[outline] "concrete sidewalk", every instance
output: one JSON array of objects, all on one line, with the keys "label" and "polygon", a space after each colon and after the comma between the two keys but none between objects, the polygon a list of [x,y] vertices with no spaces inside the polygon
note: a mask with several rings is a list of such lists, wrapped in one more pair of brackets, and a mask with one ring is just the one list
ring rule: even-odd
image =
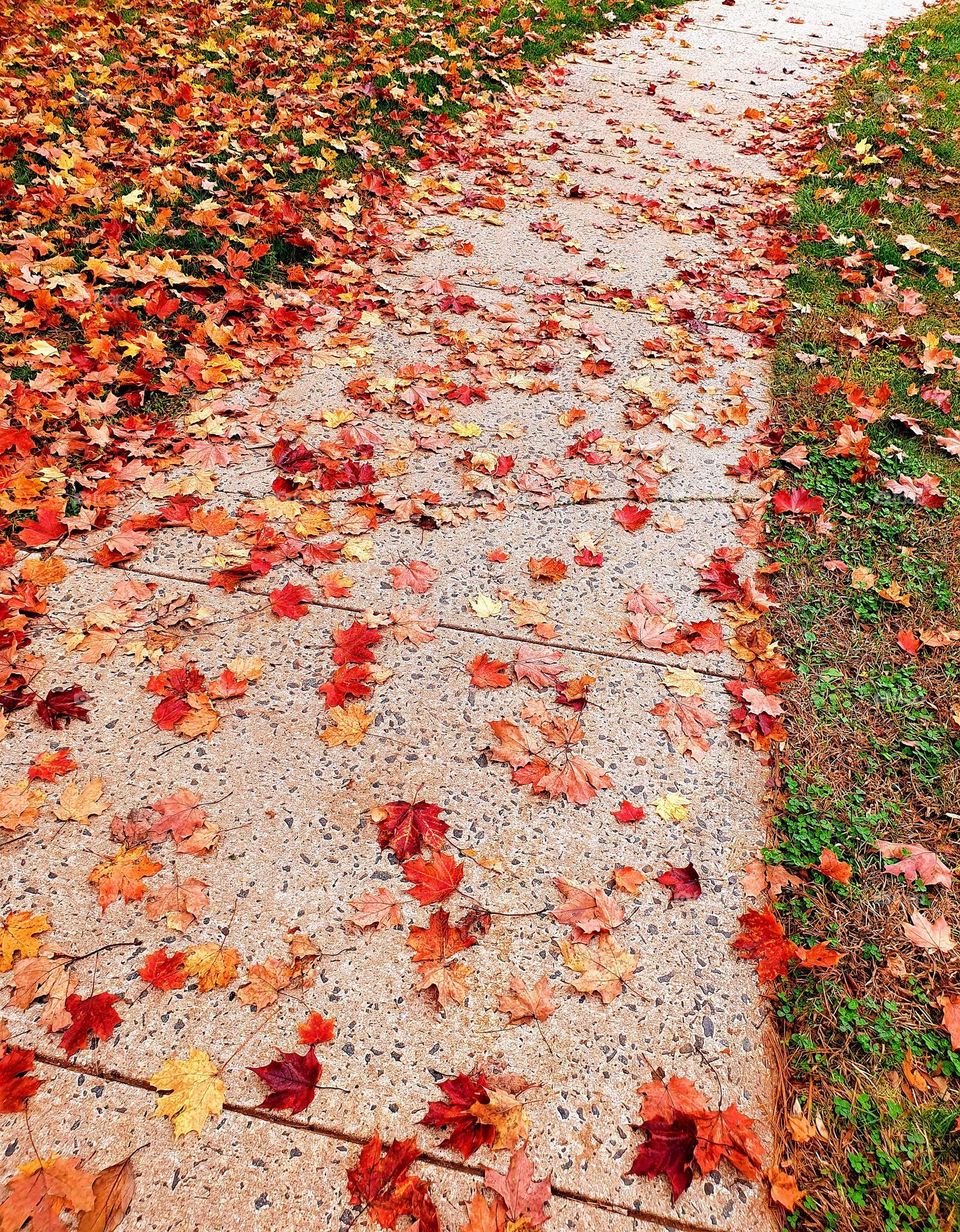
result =
[{"label": "concrete sidewalk", "polygon": [[[760,492],[731,474],[766,410],[762,307],[777,303],[785,270],[769,249],[793,133],[814,91],[888,19],[907,16],[907,0],[825,6],[809,0],[692,0],[665,19],[599,40],[548,74],[549,84],[522,99],[494,151],[416,173],[404,222],[408,260],[382,273],[382,303],[370,303],[361,331],[315,336],[301,372],[271,389],[245,389],[193,426],[195,456],[142,483],[128,518],[196,493],[235,523],[222,535],[166,524],[122,570],[93,561],[116,527],[65,553],[70,570],[35,644],[60,683],[79,683],[92,697],[90,721],[58,733],[15,720],[3,745],[6,786],[43,750],[70,746],[80,769],[48,788],[38,827],[7,851],[5,905],[50,918],[49,954],[98,955],[74,967],[78,993],[115,992],[122,1023],[109,1039],[67,1058],[32,1006],[7,1011],[12,1039],[39,1052],[44,1085],[7,1148],[8,1166],[56,1152],[109,1163],[136,1148],[137,1193],[125,1226],[152,1230],[351,1227],[345,1175],[364,1139],[419,1136],[443,1228],[460,1229],[485,1167],[506,1170],[507,1154],[482,1150],[465,1164],[419,1122],[441,1079],[480,1068],[522,1077],[535,1177],[551,1176],[550,1229],[705,1228],[749,1232],[774,1226],[764,1191],[723,1166],[672,1203],[666,1182],[625,1177],[640,1142],[637,1088],[660,1074],[691,1079],[709,1101],[769,1123],[772,1072],[755,972],[729,950],[745,900],[741,870],[761,845],[762,760],[726,729],[727,681],[740,675],[736,619],[700,590],[700,572],[719,548],[742,548],[741,577],[757,569],[749,506]],[[377,808],[414,799],[439,805],[465,874],[449,913],[483,915],[447,1005],[418,984],[407,936],[437,909],[414,902],[397,862],[377,844]],[[134,812],[187,788],[220,834],[151,847],[157,885],[206,884],[193,913],[114,901],[101,913],[89,874],[144,822]],[[556,880],[606,888],[623,868],[647,878],[610,893],[625,915],[611,939],[630,956],[610,1002],[572,989]],[[193,741],[151,725],[150,677],[188,658],[211,680],[238,657],[265,661],[244,696],[207,702],[219,726]],[[199,1134],[178,1139],[156,1118],[151,1075],[195,1047],[223,1066],[227,1105]],[[299,1046],[296,1027],[311,1010],[336,1019],[336,1038],[318,1048],[325,1088],[299,1116],[255,1112],[265,1090],[249,1068]],[[551,752],[550,725],[577,721],[576,750],[594,769],[548,798],[489,750],[493,723],[508,719]],[[238,952],[239,978],[211,991],[151,989],[137,974],[147,954],[209,942]],[[326,504],[299,501],[291,462],[272,451],[279,440],[373,467],[373,501],[334,491]],[[335,673],[335,633],[357,621],[374,626],[372,694],[329,710],[317,690]],[[315,941],[310,977],[258,1011],[243,990],[251,967],[303,953]],[[497,1005],[513,977],[550,983],[557,1010],[540,1024],[511,1027]],[[686,741],[665,732],[653,708],[695,698],[718,723]],[[350,903],[381,890],[399,901],[404,927],[356,928]],[[591,680],[582,712],[558,702],[522,664],[546,664],[546,680]],[[308,587],[314,600],[301,620],[274,616],[267,596],[286,583]],[[670,904],[657,875],[693,863],[703,897]],[[469,675],[479,655],[514,667],[507,687],[475,688]],[[63,784],[104,780],[88,811],[62,805]],[[275,564],[259,579],[241,569],[268,531]],[[237,569],[234,592],[206,587],[212,571]],[[624,799],[645,811],[628,825],[612,816]],[[463,151],[483,148],[467,125]]]}]

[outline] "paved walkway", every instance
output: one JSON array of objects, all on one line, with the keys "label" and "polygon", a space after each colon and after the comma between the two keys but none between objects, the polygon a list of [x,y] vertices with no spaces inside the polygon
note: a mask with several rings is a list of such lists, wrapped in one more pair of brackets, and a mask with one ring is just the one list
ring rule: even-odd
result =
[{"label": "paved walkway", "polygon": [[[742,577],[756,569],[749,505],[759,494],[730,474],[765,409],[764,310],[777,300],[782,269],[770,236],[786,192],[779,173],[803,99],[886,18],[905,15],[905,1],[692,0],[665,20],[612,36],[564,62],[485,155],[467,132],[462,167],[422,167],[404,223],[409,260],[386,273],[358,332],[316,336],[302,374],[232,400],[228,419],[197,420],[192,455],[144,487],[136,515],[197,495],[240,520],[218,536],[171,524],[145,532],[143,551],[122,574],[75,553],[38,651],[92,695],[91,722],[58,734],[12,722],[3,764],[21,769],[43,748],[72,747],[80,786],[102,777],[103,797],[88,810],[66,807],[8,854],[7,907],[47,913],[57,953],[104,952],[75,966],[78,991],[121,994],[121,1029],[68,1061],[32,1008],[9,1011],[12,1034],[42,1052],[44,1086],[9,1162],[58,1151],[108,1163],[137,1147],[138,1190],[127,1226],[146,1229],[342,1228],[350,1225],[344,1171],[374,1130],[387,1139],[418,1133],[445,1228],[459,1229],[483,1167],[505,1168],[506,1155],[482,1150],[465,1165],[419,1122],[441,1079],[477,1067],[523,1076],[535,1175],[553,1174],[550,1228],[612,1232],[674,1226],[747,1232],[772,1226],[763,1192],[723,1166],[672,1204],[665,1181],[624,1178],[639,1143],[637,1088],[660,1072],[692,1079],[712,1105],[734,1103],[764,1125],[771,1102],[763,1007],[752,969],[728,949],[744,899],[741,870],[760,845],[761,761],[726,729],[736,621],[699,589],[699,572],[718,548],[743,549]],[[455,919],[470,911],[473,945],[419,991],[407,934],[436,911],[409,898],[400,868],[377,843],[376,810],[396,800],[438,804],[449,827],[446,850],[464,861],[462,889],[446,905]],[[248,972],[225,988],[152,991],[136,974],[148,953],[212,942],[248,967],[305,952],[316,941],[315,982],[255,1011]],[[180,818],[182,841],[152,848],[171,895],[98,908],[90,870],[144,830],[143,808],[183,788],[194,793],[214,830]],[[611,945],[629,952],[608,999],[569,990],[570,927],[547,913],[563,901],[554,881],[608,886],[618,869]],[[150,675],[187,656],[212,680],[239,655],[266,661],[244,697],[191,701],[197,726],[217,729],[192,741],[151,725]],[[337,1019],[335,1040],[318,1048],[327,1088],[301,1116],[252,1114],[265,1090],[248,1068],[298,1046],[296,1025],[311,1009]],[[157,1119],[149,1077],[195,1047],[224,1067],[227,1108],[199,1134],[178,1139]],[[297,499],[297,458],[276,442],[300,442],[330,466],[371,465],[376,498],[352,505],[348,489],[321,505]],[[327,709],[317,687],[335,678],[334,635],[359,619],[377,629],[363,696]],[[512,1027],[497,1005],[512,977],[549,981],[557,1008],[544,1022]],[[404,927],[356,928],[349,904],[375,892],[398,900]],[[299,621],[272,615],[265,596],[288,581],[319,599]],[[703,897],[671,904],[656,875],[693,863]],[[206,588],[211,571],[235,569],[236,592]],[[508,687],[478,688],[487,655]],[[260,579],[243,572],[252,550],[273,565]],[[612,815],[625,799],[646,812],[625,825]],[[687,734],[661,730],[686,705]],[[190,877],[207,884],[196,903],[183,902]]]}]

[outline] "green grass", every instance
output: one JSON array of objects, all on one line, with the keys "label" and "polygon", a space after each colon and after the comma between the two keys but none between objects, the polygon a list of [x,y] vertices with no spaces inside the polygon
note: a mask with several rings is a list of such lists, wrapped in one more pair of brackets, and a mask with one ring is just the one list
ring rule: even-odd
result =
[{"label": "green grass", "polygon": [[[837,1232],[926,1232],[955,1227],[960,1193],[960,1061],[942,1027],[937,995],[959,991],[951,962],[910,945],[901,928],[911,910],[946,916],[960,933],[956,894],[883,874],[877,839],[922,843],[957,864],[960,787],[960,716],[956,712],[960,667],[950,646],[907,654],[897,643],[898,633],[958,626],[960,466],[934,439],[959,425],[960,390],[954,365],[960,349],[960,229],[951,212],[960,209],[960,11],[948,2],[871,50],[841,86],[826,121],[830,136],[815,155],[795,201],[796,271],[787,284],[793,310],[774,357],[774,454],[802,444],[810,464],[796,471],[784,465],[781,486],[805,488],[824,498],[829,527],[770,511],[767,524],[781,605],[773,619],[774,632],[798,677],[788,699],[791,733],[769,861],[783,864],[804,883],[782,895],[778,907],[793,935],[830,941],[844,957],[830,973],[796,974],[778,993],[776,1008],[790,1068],[791,1094],[824,1125],[825,1139],[787,1151],[806,1197],[788,1218],[789,1227]],[[904,476],[938,478],[946,503],[937,510],[910,503],[884,486]],[[838,457],[833,447],[844,419],[868,434],[871,458]],[[814,871],[824,847],[853,866],[852,883],[845,887]],[[909,1083],[904,1066],[929,1080],[925,1091]],[[927,247],[911,254],[903,235]],[[824,387],[824,376],[839,377],[839,389]],[[902,311],[920,298],[923,314]]]}]

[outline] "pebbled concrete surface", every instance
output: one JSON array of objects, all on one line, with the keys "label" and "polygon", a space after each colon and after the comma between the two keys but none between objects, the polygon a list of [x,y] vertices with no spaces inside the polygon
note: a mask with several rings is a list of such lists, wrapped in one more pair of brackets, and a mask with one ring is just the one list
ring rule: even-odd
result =
[{"label": "pebbled concrete surface", "polygon": [[[382,276],[397,317],[372,313],[366,335],[347,350],[318,334],[299,375],[273,389],[240,391],[225,409],[241,427],[232,464],[206,467],[211,503],[288,529],[305,511],[273,496],[269,449],[280,438],[330,442],[339,411],[376,431],[374,488],[394,514],[374,522],[332,495],[322,537],[346,539],[355,551],[337,566],[353,585],[296,623],[272,618],[264,595],[287,580],[316,587],[325,567],[290,561],[231,596],[205,587],[210,571],[237,559],[236,541],[171,528],[157,533],[126,574],[75,558],[36,650],[95,697],[91,723],[60,735],[16,722],[3,746],[5,767],[23,767],[43,748],[73,747],[81,783],[102,776],[106,804],[84,824],[55,820],[56,784],[38,828],[6,853],[5,906],[49,913],[62,955],[109,948],[81,968],[80,989],[122,993],[121,1030],[62,1069],[50,1064],[30,1115],[34,1145],[16,1129],[5,1142],[9,1164],[56,1151],[108,1163],[136,1148],[137,1192],[126,1226],[160,1230],[350,1226],[344,1174],[365,1136],[408,1137],[443,1076],[491,1064],[525,1077],[536,1175],[553,1174],[550,1228],[607,1232],[680,1225],[745,1232],[773,1227],[763,1194],[725,1169],[697,1183],[672,1207],[665,1183],[622,1179],[638,1144],[636,1087],[661,1069],[764,1121],[770,1108],[763,1007],[751,969],[731,957],[743,865],[760,843],[760,761],[719,727],[702,762],[675,753],[650,715],[670,667],[691,669],[711,711],[726,714],[723,678],[738,669],[730,651],[679,658],[619,640],[626,596],[641,584],[667,594],[681,620],[719,619],[696,590],[696,563],[736,541],[755,491],[729,474],[765,408],[764,348],[726,321],[732,295],[777,295],[776,280],[740,252],[741,228],[759,201],[778,201],[790,128],[743,115],[750,108],[785,121],[871,32],[911,8],[901,0],[829,6],[806,0],[693,0],[664,20],[595,41],[519,103],[499,168],[434,168],[415,178],[407,224],[411,258]],[[344,927],[350,898],[382,886],[402,897],[405,926],[426,921],[366,816],[372,805],[417,794],[446,808],[452,842],[468,853],[464,892],[495,914],[490,932],[465,957],[471,970],[467,1000],[438,1014],[416,989],[403,929],[361,934]],[[596,676],[584,722],[585,752],[615,783],[584,807],[535,797],[482,755],[488,720],[515,716],[539,695],[528,686],[478,691],[463,669],[478,653],[512,661],[520,639],[563,646],[569,675]],[[156,879],[198,877],[210,901],[184,935],[145,917],[139,902],[99,910],[87,874],[111,851],[110,820],[184,786],[195,790],[224,834],[210,856],[156,851],[165,868]],[[603,883],[622,865],[647,875],[615,937],[638,957],[631,983],[611,1005],[565,992],[553,878]],[[323,950],[314,985],[265,1015],[240,1002],[236,990],[151,992],[135,974],[146,953],[209,941],[237,947],[244,967],[283,955],[288,928],[306,931]],[[437,623],[434,640],[416,648],[384,635],[370,731],[355,748],[328,748],[316,738],[326,719],[315,686],[329,675],[331,632],[362,611],[419,606]],[[268,666],[245,698],[221,704],[222,724],[209,740],[187,742],[152,728],[146,682],[160,653],[186,654],[213,675],[235,655],[260,655]],[[291,1043],[306,1009],[337,1017],[337,1038],[319,1050],[328,1084],[305,1113],[277,1124],[247,1114],[263,1094],[249,1070]],[[224,1068],[229,1108],[198,1138],[175,1141],[143,1085],[167,1057],[204,1047]],[[444,368],[454,355],[464,382],[478,374],[490,397],[442,415],[397,397],[388,382],[408,363]],[[135,605],[110,656],[88,663],[71,637],[125,579],[156,587]],[[478,1178],[419,1127],[444,1228],[459,1229]],[[550,979],[560,1008],[541,1028],[504,1029],[496,996],[513,973]],[[692,860],[702,876],[703,898],[669,907],[655,875]],[[439,575],[424,596],[393,590],[388,568],[412,559],[428,561]],[[638,474],[647,482],[652,523],[630,536],[610,516],[636,489]],[[36,1010],[7,1012],[12,1037],[52,1057],[58,1053]],[[194,462],[138,493],[127,514],[150,512],[198,469]],[[530,580],[528,557],[560,556],[570,571],[556,587]],[[437,310],[436,278],[478,304],[462,315]],[[385,384],[373,415],[349,391],[357,377]],[[670,792],[690,801],[686,819],[661,820],[655,802]],[[647,808],[644,822],[623,827],[610,815],[623,797]],[[509,609],[515,601],[536,601],[555,638]],[[600,458],[568,457],[571,445],[598,428]],[[577,567],[572,558],[586,540],[604,554],[601,568]],[[500,613],[480,618],[470,604],[480,594],[503,603]],[[586,375],[582,360],[603,352],[613,371]],[[201,615],[162,625],[171,602]],[[483,1152],[470,1163],[505,1168],[506,1155]],[[511,456],[509,473],[493,475],[488,457]],[[649,423],[641,413],[651,396],[665,398]],[[705,445],[696,430],[721,429],[724,439]],[[545,388],[523,383],[540,360]]]}]

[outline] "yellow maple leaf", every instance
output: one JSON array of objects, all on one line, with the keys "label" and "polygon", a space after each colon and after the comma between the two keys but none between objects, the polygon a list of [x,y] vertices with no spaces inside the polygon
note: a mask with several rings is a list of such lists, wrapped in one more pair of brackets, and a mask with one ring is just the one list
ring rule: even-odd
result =
[{"label": "yellow maple leaf", "polygon": [[16,958],[36,956],[39,952],[40,944],[39,935],[50,930],[50,924],[46,915],[37,915],[28,911],[16,911],[8,914],[0,926],[0,972],[10,971]]},{"label": "yellow maple leaf", "polygon": [[211,942],[193,946],[186,952],[183,962],[183,966],[188,975],[198,977],[198,991],[207,992],[215,988],[227,986],[236,976],[241,956],[236,949]]},{"label": "yellow maple leaf", "polygon": [[373,722],[374,716],[368,713],[362,705],[355,703],[350,705],[333,707],[328,713],[330,723],[320,734],[320,738],[330,747],[342,745],[354,747],[362,740],[366,732]]},{"label": "yellow maple leaf", "polygon": [[528,1138],[530,1126],[525,1107],[516,1097],[503,1090],[492,1088],[488,1090],[488,1102],[475,1102],[469,1110],[479,1122],[492,1126],[495,1132],[495,1137],[491,1146],[493,1150],[515,1150],[520,1143]]},{"label": "yellow maple leaf", "polygon": [[74,783],[68,783],[64,788],[55,810],[55,816],[62,821],[75,821],[85,825],[92,817],[104,812],[106,805],[103,795],[104,781],[100,778],[95,778],[81,787]]},{"label": "yellow maple leaf", "polygon": [[159,1092],[166,1092],[158,1097],[154,1115],[168,1117],[172,1122],[175,1138],[192,1132],[199,1133],[209,1118],[221,1114],[224,1100],[224,1084],[218,1069],[205,1051],[192,1048],[187,1058],[169,1058],[150,1079],[150,1085]]}]

